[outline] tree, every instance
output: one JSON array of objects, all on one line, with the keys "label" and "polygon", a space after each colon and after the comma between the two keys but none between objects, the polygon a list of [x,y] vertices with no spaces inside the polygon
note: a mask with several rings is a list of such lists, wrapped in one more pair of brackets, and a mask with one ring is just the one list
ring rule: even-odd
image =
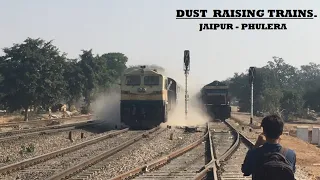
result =
[{"label": "tree", "polygon": [[[1,109],[2,110],[4,108],[2,100],[4,96],[5,95],[3,91],[2,92],[3,87],[1,87],[2,86],[2,82],[4,79],[0,71],[0,110]],[[1,62],[3,61],[0,60],[0,61]],[[1,63],[0,65],[1,68]],[[1,59],[1,56],[0,58]]]},{"label": "tree", "polygon": [[304,108],[309,108],[318,112],[320,112],[320,88],[317,89],[309,90],[303,95],[303,99],[305,100]]},{"label": "tree", "polygon": [[[281,58],[273,57],[273,61],[269,61],[266,66],[259,68],[258,66],[256,69],[256,73],[254,81],[254,114],[258,111],[273,113],[280,113],[284,108],[289,112],[301,112],[301,109],[304,103],[303,99],[303,95],[304,89],[302,85],[302,78],[298,69],[288,64]],[[250,105],[250,88],[248,74],[244,73],[241,74],[237,73],[228,81],[230,82],[229,86],[230,94],[235,97],[241,101],[240,105],[240,109],[247,111],[249,111]]]},{"label": "tree", "polygon": [[122,73],[127,67],[126,68],[126,64],[128,60],[128,59],[125,55],[121,53],[114,52],[112,53],[103,54],[101,57],[106,63],[107,68],[110,70],[112,70],[112,73],[109,74],[115,79],[119,78]]},{"label": "tree", "polygon": [[56,101],[59,97],[65,86],[63,76],[63,63],[65,58],[64,54],[60,55],[59,49],[52,45],[51,41],[47,42],[39,38],[35,39],[28,38],[21,44],[14,44],[13,47],[3,49],[5,54],[1,59],[0,70],[4,79],[0,84],[3,95],[2,102],[12,111],[23,108],[25,112],[24,120],[28,121],[28,110],[31,105],[47,104]]},{"label": "tree", "polygon": [[70,109],[71,105],[76,101],[80,99],[83,91],[84,87],[83,81],[85,77],[84,76],[82,73],[82,68],[81,70],[80,63],[75,59],[69,59],[65,64],[65,69],[64,76],[66,83],[65,99],[68,105],[70,111]]},{"label": "tree", "polygon": [[109,67],[108,66],[108,60],[106,54],[105,54],[101,56],[97,55],[95,59],[97,64],[96,75],[97,73],[96,79],[97,77],[97,91],[98,93],[106,91],[107,89],[111,87],[111,86],[116,80],[120,76],[116,70]]},{"label": "tree", "polygon": [[233,77],[234,78],[229,79],[229,84],[228,82],[229,88],[230,96],[235,98],[239,100],[240,110],[241,111],[248,111],[250,108],[250,87],[248,75],[243,73],[239,74],[240,73],[235,73]]},{"label": "tree", "polygon": [[92,49],[88,50],[82,50],[83,53],[80,56],[80,60],[79,64],[82,72],[83,77],[83,92],[84,100],[86,104],[86,109],[88,110],[90,109],[90,105],[93,99],[93,93],[95,86],[96,88],[97,81],[96,83],[97,76],[95,72],[96,69],[98,69],[95,59],[95,58],[92,53]]},{"label": "tree", "polygon": [[291,114],[300,114],[302,113],[303,105],[304,105],[303,94],[296,90],[290,89],[292,90],[283,90],[283,96],[281,100],[281,107],[286,110],[286,113]]}]

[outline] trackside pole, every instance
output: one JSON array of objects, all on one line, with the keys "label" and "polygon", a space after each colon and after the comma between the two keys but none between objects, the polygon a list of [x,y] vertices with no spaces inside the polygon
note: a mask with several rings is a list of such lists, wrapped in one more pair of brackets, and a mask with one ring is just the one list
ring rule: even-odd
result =
[{"label": "trackside pole", "polygon": [[251,86],[251,111],[250,120],[250,124],[254,123],[253,122],[253,91],[254,81],[255,71],[255,67],[250,67],[249,70],[249,82]]},{"label": "trackside pole", "polygon": [[184,65],[185,81],[185,119],[187,119],[188,109],[188,102],[189,98],[188,91],[188,76],[190,68],[190,54],[189,50],[185,50],[184,53]]},{"label": "trackside pole", "polygon": [[251,83],[251,111],[250,120],[250,124],[254,123],[253,122],[253,83]]}]

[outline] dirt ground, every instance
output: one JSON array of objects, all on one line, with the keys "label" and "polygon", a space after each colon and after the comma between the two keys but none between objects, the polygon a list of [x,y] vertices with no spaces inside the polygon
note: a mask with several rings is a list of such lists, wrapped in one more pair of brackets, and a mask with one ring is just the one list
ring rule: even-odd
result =
[{"label": "dirt ground", "polygon": [[[24,116],[22,115],[6,115],[0,114],[0,124],[2,123],[15,122],[19,122],[24,121]],[[49,114],[47,113],[45,114],[29,114],[29,120],[48,120],[49,118]],[[56,115],[58,118],[61,117],[62,117],[62,112],[54,112],[56,113],[52,113],[52,115]],[[75,116],[81,115],[77,112],[72,115]]]},{"label": "dirt ground", "polygon": [[0,115],[0,123],[14,122],[23,121],[23,116],[21,115],[22,116],[16,115]]},{"label": "dirt ground", "polygon": [[[296,164],[300,167],[301,167],[303,171],[308,173],[309,175],[315,179],[320,179],[320,149],[317,145],[313,145],[303,141],[295,137],[287,135],[283,135],[282,137],[281,135],[281,140],[280,144],[281,144],[286,147],[293,149],[296,153],[297,157],[297,161]],[[249,124],[250,120],[250,114],[246,113],[242,113],[236,112],[232,114],[232,116],[238,119],[245,124]],[[298,123],[300,124],[285,124],[285,131],[294,131],[296,128],[296,126],[309,126],[310,130],[314,125],[306,124],[302,124]],[[262,118],[254,117],[254,124],[258,126],[259,126]],[[318,126],[320,125],[315,125]]]},{"label": "dirt ground", "polygon": [[[1,115],[0,118],[0,123],[17,122],[24,121],[24,116],[20,115]],[[42,120],[49,119],[48,116],[48,114],[41,114],[37,115],[31,115],[29,116],[29,120],[35,120],[40,119]]]}]

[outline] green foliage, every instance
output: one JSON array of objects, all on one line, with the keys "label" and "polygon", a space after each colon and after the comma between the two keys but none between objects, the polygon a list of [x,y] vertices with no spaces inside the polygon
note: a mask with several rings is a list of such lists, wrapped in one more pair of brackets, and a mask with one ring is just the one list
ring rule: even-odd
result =
[{"label": "green foliage", "polygon": [[24,154],[29,153],[33,153],[35,149],[35,146],[32,144],[27,145],[29,146],[27,146],[22,145],[21,147],[21,151],[20,149],[19,154],[23,155]]},{"label": "green foliage", "polygon": [[4,78],[1,84],[1,90],[4,95],[2,102],[12,111],[22,108],[25,108],[25,120],[28,120],[28,109],[31,105],[42,104],[42,103],[49,104],[55,102],[61,95],[64,89],[65,85],[63,74],[63,64],[65,59],[64,55],[60,55],[58,49],[49,42],[39,39],[34,39],[28,38],[21,44],[16,44],[10,48],[4,48],[5,55],[1,58],[1,63],[0,70]]},{"label": "green foliage", "polygon": [[58,103],[67,103],[70,105],[84,97],[86,113],[90,110],[90,105],[93,100],[96,93],[105,92],[114,85],[125,69],[128,59],[123,53],[106,53],[101,56],[92,54],[92,50],[83,50],[78,59],[67,59],[65,53],[60,53],[58,48],[52,44],[52,40],[47,42],[39,38],[37,39],[27,38],[22,44],[15,44],[9,48],[3,48],[4,56],[0,56],[0,105],[12,112],[18,110],[25,109],[25,120],[28,120],[28,109],[33,106],[41,109],[45,109]]},{"label": "green foliage", "polygon": [[69,106],[74,102],[80,99],[82,94],[82,90],[84,89],[84,83],[83,85],[84,75],[82,74],[82,70],[79,64],[76,59],[69,59],[65,64],[65,69],[64,76],[66,83],[65,99],[69,105]]},{"label": "green foliage", "polygon": [[[308,65],[303,65],[299,69],[288,64],[281,58],[273,57],[274,61],[270,61],[263,67],[257,67],[254,83],[254,113],[263,112],[281,114],[289,118],[294,115],[302,117],[305,111],[304,109],[308,107],[317,111],[320,111],[320,85],[320,65],[312,63]],[[232,78],[228,78],[225,82],[228,82],[232,98],[237,98],[240,102],[240,108],[244,111],[250,111],[250,89],[248,73],[236,73]]]}]

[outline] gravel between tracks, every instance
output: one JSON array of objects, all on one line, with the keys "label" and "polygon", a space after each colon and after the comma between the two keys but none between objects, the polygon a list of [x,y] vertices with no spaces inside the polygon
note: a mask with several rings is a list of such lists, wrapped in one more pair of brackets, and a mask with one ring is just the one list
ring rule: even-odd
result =
[{"label": "gravel between tracks", "polygon": [[201,169],[206,163],[206,158],[205,151],[206,147],[204,142],[203,142],[196,147],[172,160],[167,164],[157,169],[134,178],[136,180],[142,180],[149,179],[147,180],[164,179],[170,179],[181,180],[194,179],[198,172],[199,173]]},{"label": "gravel between tracks", "polygon": [[[0,167],[30,158],[44,154],[64,148],[75,144],[81,142],[94,138],[101,136],[108,132],[98,134],[84,130],[78,129],[72,131],[73,143],[68,139],[68,135],[69,131],[50,133],[52,134],[46,134],[33,136],[20,139],[12,140],[1,142],[0,151]],[[34,152],[26,152],[21,154],[22,146],[29,147],[27,146],[34,145]],[[84,134],[84,138],[81,140],[81,132],[85,133]]]},{"label": "gravel between tracks", "polygon": [[[149,138],[144,139],[130,146],[124,150],[120,152],[111,158],[109,158],[91,167],[93,169],[97,167],[101,168],[101,169],[96,176],[90,179],[94,180],[107,179],[128,171],[158,158],[185,146],[197,140],[204,135],[204,129],[201,128],[202,132],[190,133],[185,133],[183,129],[176,129],[167,129],[160,133],[151,134]],[[171,140],[169,139],[170,133],[173,133],[173,139]],[[84,174],[91,169],[90,168],[81,173]]]},{"label": "gravel between tracks", "polygon": [[143,131],[130,131],[125,133],[115,136],[99,142],[95,144],[87,146],[71,153],[66,154],[39,164],[33,166],[17,172],[11,174],[6,177],[6,179],[19,179],[24,180],[41,179],[45,179],[52,175],[56,172],[60,172],[75,165],[79,163],[104,151],[118,145],[131,138],[141,133]]}]

